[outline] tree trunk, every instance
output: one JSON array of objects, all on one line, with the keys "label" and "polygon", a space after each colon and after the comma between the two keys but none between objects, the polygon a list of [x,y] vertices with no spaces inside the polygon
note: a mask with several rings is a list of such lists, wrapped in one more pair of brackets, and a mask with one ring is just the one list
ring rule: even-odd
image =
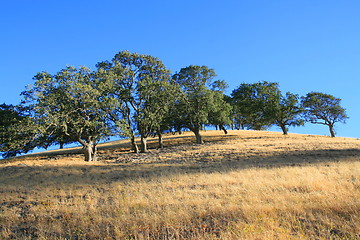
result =
[{"label": "tree trunk", "polygon": [[133,134],[131,137],[131,141],[132,149],[134,153],[138,153],[139,151],[139,149],[137,145],[135,140],[135,136]]},{"label": "tree trunk", "polygon": [[95,160],[92,158],[94,157],[93,154],[94,154],[93,152],[94,148],[93,150],[93,146],[92,142],[88,142],[90,143],[86,143],[86,146],[85,144],[84,149],[85,161],[91,161]]},{"label": "tree trunk", "polygon": [[143,136],[141,136],[141,153],[146,153],[147,151],[147,138]]},{"label": "tree trunk", "polygon": [[132,124],[131,117],[131,111],[129,106],[129,102],[125,102],[126,106],[124,114],[124,116],[126,120],[128,131],[129,129],[131,144],[131,149],[134,153],[138,153],[139,151],[138,147],[135,140],[135,135],[133,129],[131,128]]},{"label": "tree trunk", "polygon": [[204,143],[202,137],[200,133],[200,130],[198,129],[196,129],[193,131],[196,137],[196,143],[199,144],[203,144]]},{"label": "tree trunk", "polygon": [[224,126],[222,125],[219,126],[220,130],[223,130],[225,134],[229,134],[228,133]]},{"label": "tree trunk", "polygon": [[63,149],[64,147],[64,143],[62,142],[60,142],[60,149]]},{"label": "tree trunk", "polygon": [[164,148],[163,141],[163,137],[161,131],[157,131],[158,139],[159,148]]},{"label": "tree trunk", "polygon": [[288,135],[288,131],[287,127],[283,124],[280,124],[280,126],[283,132],[283,135]]},{"label": "tree trunk", "polygon": [[97,161],[98,160],[97,155],[97,145],[95,142],[93,145],[93,160],[91,161]]},{"label": "tree trunk", "polygon": [[335,132],[333,126],[334,125],[327,125],[329,126],[329,130],[331,135],[331,137],[335,137]]}]

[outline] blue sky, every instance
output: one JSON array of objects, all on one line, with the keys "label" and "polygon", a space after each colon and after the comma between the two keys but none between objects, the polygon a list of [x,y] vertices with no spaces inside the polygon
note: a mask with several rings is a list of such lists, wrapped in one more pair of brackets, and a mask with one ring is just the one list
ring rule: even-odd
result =
[{"label": "blue sky", "polygon": [[[118,52],[124,50],[152,55],[161,59],[168,68],[175,72],[189,65],[205,65],[216,70],[219,79],[225,80],[229,85],[228,94],[242,83],[250,83],[261,81],[278,82],[283,92],[288,91],[302,95],[312,91],[318,91],[331,94],[342,99],[342,106],[346,108],[350,118],[345,125],[341,124],[336,125],[337,136],[360,138],[360,108],[360,1],[354,0],[256,0],[248,1],[238,0],[206,1],[202,0],[164,1],[119,1],[104,0],[100,1],[66,0],[59,1],[37,0],[1,1],[0,6],[0,24],[1,28],[0,47],[0,103],[17,104],[20,100],[20,93],[33,82],[32,78],[37,72],[44,71],[55,73],[68,65],[78,66],[84,65],[94,69],[97,62],[110,59]],[[328,130],[325,126],[308,124],[304,127],[291,128],[289,132],[329,135]]]}]

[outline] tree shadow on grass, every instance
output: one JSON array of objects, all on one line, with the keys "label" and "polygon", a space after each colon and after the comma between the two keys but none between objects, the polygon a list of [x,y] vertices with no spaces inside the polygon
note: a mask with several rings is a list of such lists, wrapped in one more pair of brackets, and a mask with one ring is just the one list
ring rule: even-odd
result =
[{"label": "tree shadow on grass", "polygon": [[[68,157],[82,155],[83,153],[83,149],[80,145],[79,147],[74,147],[41,152],[37,153],[33,153],[15,157],[0,160],[0,163],[6,163],[8,162],[25,160],[30,157],[40,160],[58,159],[65,156]],[[131,153],[131,145],[130,141],[118,140],[109,142],[98,145],[99,154],[108,154],[112,155],[122,153]],[[171,147],[181,145],[193,145],[195,142],[195,136],[191,135],[176,135],[171,134],[166,136],[169,136],[163,140],[166,147]],[[228,135],[212,136],[205,136],[203,137],[205,141],[210,141],[213,143],[221,142],[225,142],[231,139],[235,139],[240,137],[237,135],[232,135]],[[148,145],[148,149],[157,149],[159,145],[157,137],[153,137],[148,139],[147,143]],[[137,141],[138,146],[140,143],[140,138]]]},{"label": "tree shadow on grass", "polygon": [[[167,149],[173,152],[179,151],[179,157],[165,159],[161,157],[161,151],[147,154],[125,154],[132,157],[134,161],[125,163],[120,161],[106,162],[98,165],[85,163],[82,165],[58,166],[29,166],[22,164],[0,168],[0,181],[1,185],[11,184],[13,187],[17,185],[22,186],[31,186],[44,184],[50,186],[58,184],[62,186],[71,185],[97,185],[102,183],[109,184],[116,182],[128,181],[140,179],[150,180],[154,178],[185,174],[208,173],[225,173],[230,171],[247,169],[252,168],[276,168],[296,166],[306,166],[314,164],[328,164],[336,162],[353,162],[360,161],[360,149],[322,149],[307,151],[294,151],[278,153],[267,155],[264,153],[251,156],[243,156],[238,153],[226,152],[222,153],[210,152],[198,152],[194,154],[184,148],[174,147]],[[134,160],[135,155],[139,158]],[[144,161],[140,161],[146,157]]]}]

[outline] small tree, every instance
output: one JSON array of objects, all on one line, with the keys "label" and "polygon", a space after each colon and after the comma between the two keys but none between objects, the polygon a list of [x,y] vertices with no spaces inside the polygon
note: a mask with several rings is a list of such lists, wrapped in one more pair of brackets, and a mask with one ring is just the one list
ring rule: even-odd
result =
[{"label": "small tree", "polygon": [[221,80],[217,80],[212,83],[210,87],[211,87],[212,93],[213,95],[214,105],[210,112],[208,116],[209,124],[214,126],[219,127],[219,129],[224,131],[225,134],[227,134],[227,129],[226,131],[225,125],[229,125],[233,122],[231,120],[232,108],[231,104],[227,102],[227,96],[223,93],[228,86],[225,81]]},{"label": "small tree", "polygon": [[344,108],[340,106],[341,99],[335,97],[329,94],[318,92],[310,92],[304,97],[302,97],[302,105],[305,110],[304,114],[306,121],[315,124],[320,124],[328,126],[330,133],[331,137],[335,137],[334,125],[338,122],[344,123],[348,117],[346,113]]},{"label": "small tree", "polygon": [[242,129],[243,131],[245,128],[245,117],[240,114],[242,113],[237,112],[238,109],[236,105],[235,104],[234,100],[231,96],[225,95],[224,96],[224,100],[231,106],[230,119],[230,126],[232,130],[236,129],[238,130]]},{"label": "small tree", "polygon": [[239,115],[235,118],[239,120],[241,125],[244,125],[251,129],[260,130],[265,129],[269,127],[275,123],[275,107],[279,104],[281,93],[278,86],[278,83],[271,83],[264,81],[259,83],[250,84],[242,83],[237,89],[233,90],[232,94],[234,110],[237,115]]},{"label": "small tree", "polygon": [[281,128],[283,132],[284,135],[287,135],[288,131],[288,126],[300,126],[304,125],[304,121],[301,117],[301,112],[302,114],[303,110],[299,102],[299,98],[298,95],[287,92],[285,96],[281,96],[281,98],[277,105],[273,106],[275,107],[275,124]]},{"label": "small tree", "polygon": [[[227,123],[227,120],[223,113],[229,109],[230,107],[224,100],[223,94],[208,88],[213,84],[212,80],[216,75],[214,70],[204,66],[196,66],[192,65],[180,70],[180,72],[173,75],[173,79],[180,85],[182,91],[180,97],[176,102],[176,104],[172,114],[175,128],[179,129],[184,128],[190,129],[196,135],[196,143],[201,144],[204,142],[200,133],[202,126],[210,123],[218,125]],[[222,108],[218,106],[223,105]]]},{"label": "small tree", "polygon": [[24,103],[30,106],[33,112],[34,117],[42,135],[47,135],[51,139],[54,134],[58,136],[62,133],[70,141],[77,141],[83,146],[85,157],[85,161],[96,161],[96,147],[98,142],[102,139],[112,135],[114,129],[108,120],[109,108],[108,103],[104,101],[103,94],[100,90],[102,84],[88,68],[82,67],[78,69],[73,67],[67,67],[53,76],[45,72],[39,73],[34,77],[35,85],[22,93],[25,98]]}]

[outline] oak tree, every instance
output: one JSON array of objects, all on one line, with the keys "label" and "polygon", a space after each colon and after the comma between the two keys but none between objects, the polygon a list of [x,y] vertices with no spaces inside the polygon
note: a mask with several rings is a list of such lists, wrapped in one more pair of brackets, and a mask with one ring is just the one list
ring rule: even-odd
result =
[{"label": "oak tree", "polygon": [[334,126],[336,122],[344,123],[348,117],[346,114],[345,110],[340,104],[342,100],[331,95],[319,92],[310,92],[304,97],[302,97],[302,105],[305,110],[304,114],[306,121],[315,124],[320,124],[328,126],[330,133],[331,137],[335,137],[335,133]]},{"label": "oak tree", "polygon": [[107,119],[109,114],[107,102],[103,101],[103,94],[100,90],[101,82],[97,79],[95,74],[85,67],[77,68],[69,66],[54,75],[44,72],[38,73],[34,78],[35,82],[34,85],[22,93],[24,97],[24,103],[32,109],[34,117],[42,135],[46,135],[50,137],[62,133],[67,139],[78,142],[83,146],[85,157],[85,161],[96,161],[97,143],[101,140],[113,134],[114,128]]},{"label": "oak tree", "polygon": [[239,124],[248,127],[249,129],[260,130],[265,129],[269,127],[275,123],[275,107],[279,104],[281,93],[279,89],[278,83],[262,81],[263,82],[252,83],[254,84],[243,83],[236,89],[232,91],[231,95],[233,99],[233,105],[235,112],[238,116],[235,117],[239,120]]},{"label": "oak tree", "polygon": [[303,110],[299,101],[299,99],[298,95],[287,92],[285,96],[281,96],[279,101],[274,105],[275,115],[275,125],[279,126],[282,130],[284,135],[288,135],[288,126],[300,126],[304,125],[304,120],[303,120],[301,115],[303,111]]},{"label": "oak tree", "polygon": [[182,128],[186,128],[192,131],[196,137],[196,143],[202,144],[203,140],[200,131],[204,125],[210,124],[223,125],[227,124],[229,120],[227,113],[230,107],[228,103],[225,102],[223,94],[209,88],[214,84],[213,79],[216,75],[214,70],[210,69],[206,66],[202,66],[190,65],[190,66],[183,68],[177,73],[172,76],[175,82],[179,84],[181,88],[181,94],[178,100],[177,100],[173,115],[176,128],[180,129]]},{"label": "oak tree", "polygon": [[170,72],[159,59],[149,55],[143,55],[126,51],[121,51],[110,61],[101,62],[97,64],[98,71],[102,71],[105,75],[108,83],[110,85],[109,92],[115,102],[117,107],[113,115],[114,122],[125,120],[125,125],[120,134],[130,138],[134,152],[139,152],[135,139],[135,136],[137,132],[141,135],[141,152],[147,152],[147,146],[146,141],[148,136],[158,131],[161,123],[169,110],[170,104],[174,101],[175,93],[177,92],[176,87],[171,81],[171,77]]}]

